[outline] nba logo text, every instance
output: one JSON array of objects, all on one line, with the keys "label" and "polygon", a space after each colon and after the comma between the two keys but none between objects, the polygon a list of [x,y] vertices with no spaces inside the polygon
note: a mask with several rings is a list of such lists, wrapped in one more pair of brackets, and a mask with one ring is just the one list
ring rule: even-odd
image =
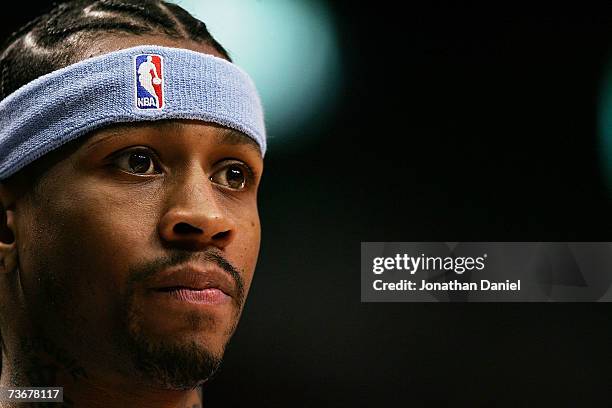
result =
[{"label": "nba logo text", "polygon": [[163,59],[160,55],[154,54],[142,54],[135,57],[135,80],[136,90],[135,101],[137,109],[162,109],[164,105],[164,97],[163,93],[164,75]]}]

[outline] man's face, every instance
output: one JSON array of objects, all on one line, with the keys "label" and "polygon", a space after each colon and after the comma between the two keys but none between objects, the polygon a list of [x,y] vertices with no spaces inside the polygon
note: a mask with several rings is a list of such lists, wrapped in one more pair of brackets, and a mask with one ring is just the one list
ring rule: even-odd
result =
[{"label": "man's face", "polygon": [[119,371],[129,375],[139,374],[143,380],[174,388],[188,388],[205,379],[214,370],[237,323],[253,276],[260,244],[260,226],[257,208],[257,189],[263,169],[262,157],[256,145],[245,136],[216,125],[193,121],[163,121],[113,127],[96,132],[46,170],[32,191],[20,198],[15,207],[15,231],[22,293],[12,295],[23,300],[28,319],[39,334],[65,349],[88,370],[107,373]]}]

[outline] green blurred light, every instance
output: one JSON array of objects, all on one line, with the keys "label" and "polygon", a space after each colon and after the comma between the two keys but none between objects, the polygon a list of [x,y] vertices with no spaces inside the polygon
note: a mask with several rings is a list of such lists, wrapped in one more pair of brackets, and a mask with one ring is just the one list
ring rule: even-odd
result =
[{"label": "green blurred light", "polygon": [[600,99],[598,117],[598,124],[601,148],[600,147],[601,167],[604,172],[604,178],[610,191],[612,192],[612,64],[608,64],[605,76],[600,89]]},{"label": "green blurred light", "polygon": [[270,145],[273,151],[276,147],[294,147],[307,140],[302,136],[315,133],[316,126],[324,122],[333,109],[339,87],[339,58],[332,16],[326,4],[316,0],[176,0],[175,2],[204,22],[213,36],[228,50],[232,59],[252,76],[260,93],[264,107]]}]

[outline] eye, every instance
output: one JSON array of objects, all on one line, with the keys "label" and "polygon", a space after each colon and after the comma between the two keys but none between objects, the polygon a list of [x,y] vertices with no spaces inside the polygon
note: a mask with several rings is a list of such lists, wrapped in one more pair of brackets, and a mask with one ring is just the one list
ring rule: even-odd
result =
[{"label": "eye", "polygon": [[246,165],[237,163],[232,163],[225,166],[211,176],[210,180],[215,183],[235,190],[243,190],[246,186],[247,182],[250,177],[250,172]]},{"label": "eye", "polygon": [[141,149],[135,150],[130,150],[120,153],[114,158],[113,163],[122,170],[131,173],[141,175],[149,175],[158,173],[155,163],[154,154],[146,149]]}]

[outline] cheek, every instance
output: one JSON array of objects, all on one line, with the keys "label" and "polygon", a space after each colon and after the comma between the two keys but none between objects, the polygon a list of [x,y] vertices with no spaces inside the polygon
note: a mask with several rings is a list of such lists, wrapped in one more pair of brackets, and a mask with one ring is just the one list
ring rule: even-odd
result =
[{"label": "cheek", "polygon": [[24,277],[35,294],[40,281],[55,280],[64,297],[70,299],[68,307],[79,305],[79,313],[96,315],[109,310],[118,299],[128,273],[128,266],[145,251],[147,241],[151,239],[151,231],[155,231],[155,218],[153,206],[143,204],[143,200],[130,200],[130,196],[111,194],[103,189],[83,188],[67,188],[65,192],[33,207],[25,224],[26,233],[21,243],[20,255]]},{"label": "cheek", "polygon": [[261,229],[259,217],[256,210],[251,212],[243,212],[237,223],[237,231],[235,239],[227,250],[227,254],[230,261],[242,271],[244,280],[245,288],[248,291],[254,275],[260,247],[261,235]]}]

